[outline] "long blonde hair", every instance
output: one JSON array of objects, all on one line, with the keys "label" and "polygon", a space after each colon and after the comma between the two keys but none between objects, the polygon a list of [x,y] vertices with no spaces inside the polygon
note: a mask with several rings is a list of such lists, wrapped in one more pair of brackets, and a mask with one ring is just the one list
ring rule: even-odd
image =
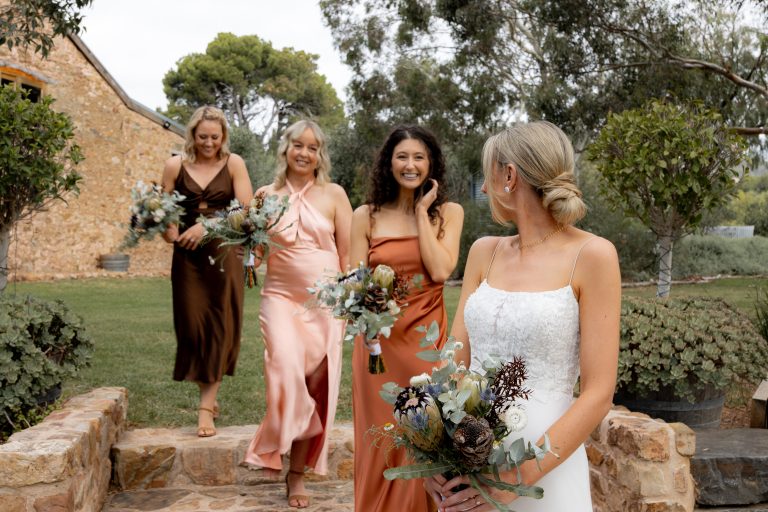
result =
[{"label": "long blonde hair", "polygon": [[226,118],[224,113],[220,109],[210,106],[204,106],[199,108],[194,112],[186,126],[183,160],[191,163],[195,163],[197,156],[195,145],[195,133],[198,126],[202,121],[214,121],[220,123],[222,130],[222,137],[221,146],[217,154],[217,159],[220,160],[230,155],[229,142],[229,132]]},{"label": "long blonde hair", "polygon": [[581,198],[582,194],[575,181],[573,148],[569,139],[558,127],[546,120],[527,123],[517,123],[490,137],[486,142],[483,149],[483,171],[487,186],[493,220],[501,224],[509,224],[501,216],[499,210],[500,197],[494,186],[490,186],[495,168],[504,169],[509,164],[515,165],[519,176],[541,196],[542,204],[559,224],[568,225],[575,223],[586,214],[586,206]]},{"label": "long blonde hair", "polygon": [[306,129],[311,129],[318,143],[317,157],[318,163],[315,172],[315,182],[320,185],[330,182],[331,163],[327,148],[327,141],[324,133],[316,122],[309,120],[300,120],[286,128],[281,137],[277,152],[277,163],[275,171],[274,184],[275,189],[280,189],[286,184],[288,166],[287,159],[287,152],[291,143],[302,135]]}]

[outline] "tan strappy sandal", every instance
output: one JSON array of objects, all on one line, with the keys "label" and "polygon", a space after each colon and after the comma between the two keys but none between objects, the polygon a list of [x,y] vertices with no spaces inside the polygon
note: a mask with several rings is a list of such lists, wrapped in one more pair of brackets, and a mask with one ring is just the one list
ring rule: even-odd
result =
[{"label": "tan strappy sandal", "polygon": [[[285,477],[286,490],[286,494],[288,501],[289,507],[294,508],[306,508],[310,506],[311,502],[311,497],[307,495],[303,494],[297,494],[291,495],[288,480],[290,474],[298,475],[302,475],[306,474],[302,471],[293,470],[289,468],[289,470]],[[300,504],[303,502],[307,503],[304,505]],[[292,504],[296,502],[296,505]]]},{"label": "tan strappy sandal", "polygon": [[[198,426],[197,433],[197,437],[211,437],[216,435],[216,431],[215,427]],[[207,412],[211,414],[212,419],[215,418],[214,414],[214,410],[207,408],[203,407],[199,407],[198,411],[203,411]]]}]

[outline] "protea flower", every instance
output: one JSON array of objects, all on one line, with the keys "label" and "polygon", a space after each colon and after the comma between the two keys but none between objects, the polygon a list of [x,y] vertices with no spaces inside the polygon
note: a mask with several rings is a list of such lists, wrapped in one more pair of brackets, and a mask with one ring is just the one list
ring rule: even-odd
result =
[{"label": "protea flower", "polygon": [[458,425],[453,435],[453,442],[454,446],[461,454],[466,465],[474,471],[488,465],[488,459],[493,447],[494,437],[493,431],[489,425],[488,421],[483,418],[479,419],[471,415],[466,415]]},{"label": "protea flower", "polygon": [[392,291],[392,287],[395,277],[395,272],[389,266],[385,265],[379,265],[374,269],[372,277],[373,281],[377,284],[382,288]]},{"label": "protea flower", "polygon": [[230,225],[234,230],[239,231],[241,230],[241,226],[246,217],[245,211],[240,207],[239,206],[228,209],[227,214],[227,219]]},{"label": "protea flower", "polygon": [[417,448],[426,452],[434,451],[438,446],[443,436],[444,428],[439,408],[432,397],[423,390],[417,387],[406,387],[396,398],[394,409],[394,416],[401,428],[405,437]]},{"label": "protea flower", "polygon": [[469,414],[474,415],[478,412],[478,408],[481,404],[483,399],[483,393],[488,387],[486,379],[478,374],[471,373],[464,376],[457,386],[458,391],[470,390],[470,394],[464,404],[464,410]]}]

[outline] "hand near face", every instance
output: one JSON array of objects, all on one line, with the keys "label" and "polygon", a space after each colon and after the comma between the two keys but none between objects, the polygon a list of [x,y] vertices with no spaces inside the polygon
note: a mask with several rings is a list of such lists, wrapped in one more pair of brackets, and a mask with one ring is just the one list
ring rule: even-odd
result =
[{"label": "hand near face", "polygon": [[416,206],[416,210],[422,210],[425,212],[427,212],[429,208],[436,199],[437,197],[438,182],[434,179],[430,179],[432,186],[428,192],[421,197]]}]

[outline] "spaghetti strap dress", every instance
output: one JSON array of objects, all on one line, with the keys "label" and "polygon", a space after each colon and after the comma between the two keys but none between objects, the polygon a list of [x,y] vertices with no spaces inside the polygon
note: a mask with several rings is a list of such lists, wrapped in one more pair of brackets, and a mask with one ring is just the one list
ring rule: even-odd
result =
[{"label": "spaghetti strap dress", "polygon": [[416,353],[426,350],[419,345],[424,334],[414,329],[420,325],[427,326],[436,320],[440,329],[440,336],[435,348],[441,349],[447,338],[448,319],[443,297],[443,284],[431,280],[421,258],[418,236],[373,238],[369,250],[369,267],[374,268],[380,264],[386,264],[401,275],[410,276],[421,274],[424,278],[420,287],[414,287],[406,300],[408,305],[403,309],[403,316],[396,321],[389,338],[381,341],[382,354],[387,372],[380,374],[370,374],[367,369],[369,352],[362,343],[356,342],[353,351],[353,362],[354,472],[354,488],[355,510],[362,512],[417,512],[434,510],[434,505],[424,489],[422,480],[386,480],[383,475],[384,469],[409,463],[404,449],[393,449],[383,438],[380,443],[375,436],[368,432],[371,427],[380,428],[388,422],[394,422],[392,406],[378,396],[383,384],[392,381],[403,387],[408,386],[411,377],[425,372],[430,373],[433,364],[417,358]]},{"label": "spaghetti strap dress", "polygon": [[[305,464],[318,474],[326,474],[330,432],[333,427],[340,383],[343,330],[343,322],[333,318],[326,309],[309,309],[306,304],[312,298],[307,289],[324,276],[338,274],[340,267],[333,223],[306,200],[305,193],[315,182],[311,181],[302,189],[296,192],[288,182],[290,206],[274,230],[273,239],[279,248],[270,253],[262,292],[259,318],[265,344],[264,363],[267,411],[246,452],[244,462],[253,466],[282,470],[282,454],[288,453],[294,440],[312,439]],[[312,397],[308,390],[306,380],[317,368],[327,359],[327,378],[318,394]]]},{"label": "spaghetti strap dress", "polygon": [[[240,348],[243,309],[244,289],[243,260],[233,251],[219,248],[215,240],[190,251],[174,243],[171,274],[174,323],[177,340],[177,350],[173,378],[178,381],[186,380],[204,383],[220,382],[225,375],[233,376]],[[174,185],[176,191],[186,197],[180,204],[185,209],[182,230],[193,226],[200,215],[211,216],[218,210],[226,208],[234,197],[234,186],[226,163],[205,189],[200,187],[182,165]],[[217,260],[211,265],[211,259]]]},{"label": "spaghetti strap dress", "polygon": [[[569,282],[562,288],[545,291],[508,291],[492,287],[486,277],[465,303],[464,317],[473,356],[472,369],[482,373],[481,362],[490,355],[496,355],[507,361],[516,355],[525,358],[529,376],[525,385],[532,390],[529,399],[520,401],[526,411],[529,423],[518,433],[527,441],[535,442],[565,413],[574,401],[573,390],[579,375],[579,349],[580,345],[579,306],[572,287],[573,273],[581,250],[593,237],[581,246],[574,260]],[[543,499],[518,498],[510,506],[517,512],[544,512],[555,511],[592,512],[589,466],[584,445],[580,445],[564,462],[540,479],[536,484],[544,489]]]}]

